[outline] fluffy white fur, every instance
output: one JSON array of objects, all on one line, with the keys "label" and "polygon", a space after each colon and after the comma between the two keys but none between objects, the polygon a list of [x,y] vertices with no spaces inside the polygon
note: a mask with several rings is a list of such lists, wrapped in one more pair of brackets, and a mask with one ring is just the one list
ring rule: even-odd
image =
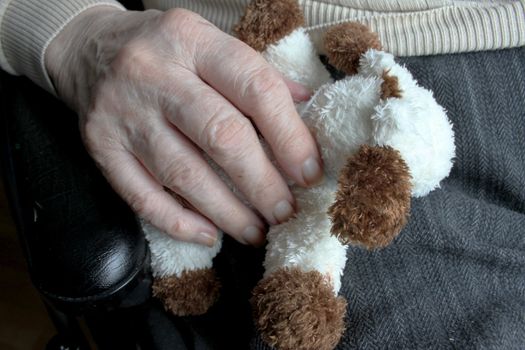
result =
[{"label": "fluffy white fur", "polygon": [[208,268],[212,268],[212,260],[220,250],[222,243],[222,235],[220,235],[216,243],[213,247],[208,247],[198,244],[185,242],[177,240],[171,237],[145,221],[141,220],[142,228],[149,243],[151,254],[151,263],[152,273],[154,277],[167,277],[174,276],[179,277],[185,271],[191,271]]},{"label": "fluffy white fur", "polygon": [[346,246],[342,245],[339,240],[330,234],[331,222],[327,214],[328,207],[334,202],[334,195],[337,184],[333,182],[326,182],[321,186],[310,189],[305,189],[298,187],[293,188],[299,210],[297,216],[282,224],[271,227],[267,237],[268,241],[266,258],[264,264],[266,277],[281,267],[296,267],[305,272],[312,271],[317,271],[324,275],[332,286],[336,296],[341,286],[341,279],[346,261]]},{"label": "fluffy white fur", "polygon": [[[346,247],[330,234],[331,222],[327,214],[328,207],[333,203],[337,186],[336,182],[330,181],[317,188],[307,189],[296,186],[290,187],[297,201],[298,212],[297,216],[282,224],[271,227],[267,237],[267,252],[264,264],[265,268],[265,278],[281,267],[297,267],[306,272],[315,270],[323,274],[332,286],[336,296],[341,286],[341,278],[346,261]],[[299,82],[315,91],[325,84],[329,85],[332,81],[329,73],[320,60],[318,54],[304,28],[299,28],[275,44],[270,46],[262,53],[266,60],[279,70],[286,78]],[[311,101],[297,106],[300,115],[305,118],[312,105]],[[317,139],[322,149],[329,148],[330,144],[322,140]],[[312,126],[316,133],[322,122]]]},{"label": "fluffy white fur", "polygon": [[[352,155],[364,144],[384,146],[390,146],[399,151],[409,168],[412,176],[412,196],[422,196],[439,186],[439,182],[450,173],[455,152],[453,129],[444,110],[435,100],[431,92],[419,86],[407,69],[394,61],[394,57],[388,53],[371,49],[362,56],[358,73],[336,82],[323,85],[305,108],[304,119],[307,125],[314,131],[321,150],[326,172],[330,178],[337,178],[340,170],[348,157]],[[382,76],[386,70],[390,76],[397,76],[402,98],[380,99]]]},{"label": "fluffy white fur", "polygon": [[418,197],[423,196],[439,186],[440,181],[448,175],[452,167],[452,160],[455,155],[454,135],[453,130],[444,110],[436,101],[430,91],[418,85],[408,70],[395,62],[391,54],[374,50],[369,50],[363,55],[359,74],[367,75],[371,79],[379,79],[385,70],[399,79],[399,86],[402,91],[402,98],[393,98],[381,101],[375,108],[375,113],[372,117],[374,128],[374,143],[381,146],[388,145],[399,151],[409,168],[412,176],[412,195]]},{"label": "fluffy white fur", "polygon": [[262,54],[264,58],[282,73],[286,77],[291,80],[302,84],[314,91],[323,84],[331,80],[330,75],[320,60],[317,52],[304,28],[299,28],[273,45],[268,46]]},{"label": "fluffy white fur", "polygon": [[304,120],[308,127],[313,130],[319,145],[325,167],[325,174],[332,179],[337,179],[341,168],[345,165],[347,158],[358,150],[361,145],[371,143],[373,127],[370,117],[374,113],[374,109],[379,102],[379,93],[382,80],[375,78],[369,78],[354,76],[323,85],[313,97],[309,106],[304,113]]},{"label": "fluffy white fur", "polygon": [[[436,187],[451,169],[455,150],[452,127],[443,109],[434,99],[431,92],[417,85],[411,74],[403,67],[395,63],[393,56],[382,51],[370,50],[362,56],[358,73],[333,83],[304,29],[298,29],[263,52],[264,57],[285,76],[316,90],[311,100],[298,106],[298,110],[317,140],[325,166],[326,180],[321,186],[309,189],[292,186],[292,190],[297,200],[298,212],[296,217],[282,224],[270,228],[265,263],[265,277],[282,267],[297,267],[305,271],[319,270],[332,284],[335,295],[342,285],[340,280],[346,261],[346,247],[330,234],[331,222],[326,211],[333,202],[340,170],[346,162],[363,144],[376,145],[388,145],[398,150],[407,163],[413,178],[413,196],[424,195]],[[177,276],[184,271],[211,267],[213,258],[221,248],[221,239],[213,248],[177,241],[144,222],[143,228],[149,241],[152,254],[152,266],[154,277]],[[380,99],[383,71],[398,78],[403,98]],[[214,162],[208,159],[212,166],[239,197],[247,203],[228,177]],[[273,160],[271,153],[264,143],[269,157]]]},{"label": "fluffy white fur", "polygon": [[[323,186],[311,189],[293,188],[293,192],[297,199],[299,211],[296,217],[283,224],[270,228],[265,265],[265,277],[281,267],[295,266],[305,271],[316,270],[327,276],[332,283],[336,295],[340,287],[340,280],[346,260],[346,248],[330,235],[331,222],[327,214],[328,207],[333,203],[337,177],[349,157],[356,153],[362,144],[391,146],[399,151],[409,167],[413,180],[413,196],[425,195],[439,185],[440,181],[450,172],[454,155],[454,141],[452,127],[442,107],[437,104],[431,93],[418,85],[406,68],[396,64],[392,55],[381,51],[369,50],[361,59],[358,74],[334,82],[328,81],[317,90],[309,102],[300,106],[299,110],[305,122],[316,137],[323,158],[327,180]],[[382,74],[386,71],[397,77],[402,93],[402,98],[381,99]],[[266,56],[279,69],[295,69],[293,65],[285,65],[281,59],[295,59],[287,54]],[[281,71],[286,77],[301,76],[302,72]],[[284,47],[273,48],[269,49],[289,53]],[[309,59],[318,61],[316,55],[308,54]],[[284,45],[293,41],[282,40],[277,45]]]}]

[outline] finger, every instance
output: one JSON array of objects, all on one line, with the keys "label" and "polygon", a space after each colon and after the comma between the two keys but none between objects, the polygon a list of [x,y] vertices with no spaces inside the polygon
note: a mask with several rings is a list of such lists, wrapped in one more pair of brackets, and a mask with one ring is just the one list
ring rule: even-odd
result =
[{"label": "finger", "polygon": [[237,198],[203,158],[198,150],[179,132],[166,122],[159,131],[141,138],[142,140],[133,144],[133,150],[136,155],[159,182],[183,198],[225,232],[229,234],[241,243],[259,246],[264,242],[264,225],[257,215]]},{"label": "finger", "polygon": [[301,102],[308,101],[312,95],[312,91],[303,85],[296,82],[288,79],[284,76],[283,79],[289,90],[292,97],[293,101],[297,102]]},{"label": "finger", "polygon": [[133,211],[159,229],[179,240],[213,246],[217,238],[218,230],[209,220],[198,214],[184,208],[169,194],[162,187],[147,171],[135,157],[126,150],[119,151],[108,151],[103,158],[97,157],[103,160],[98,162],[104,174],[114,189],[131,207]]},{"label": "finger", "polygon": [[205,54],[198,56],[195,61],[197,71],[200,77],[229,100],[244,114],[250,116],[270,146],[283,170],[298,183],[304,186],[316,184],[322,179],[322,170],[320,157],[314,140],[296,111],[290,92],[280,74],[265,61],[260,55],[243,43],[227,36],[226,39],[210,42]]},{"label": "finger", "polygon": [[272,225],[287,220],[293,213],[294,200],[285,181],[266,155],[260,143],[254,128],[248,119],[244,116],[222,96],[191,73],[179,72],[172,80],[177,82],[175,91],[172,87],[170,94],[166,98],[166,118],[170,121],[215,161],[229,176],[238,188],[244,193],[247,198]]}]

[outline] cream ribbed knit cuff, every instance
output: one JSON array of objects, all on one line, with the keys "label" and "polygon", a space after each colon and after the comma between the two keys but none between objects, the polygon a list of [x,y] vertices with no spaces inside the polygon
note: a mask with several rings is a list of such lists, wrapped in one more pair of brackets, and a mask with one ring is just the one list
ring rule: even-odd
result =
[{"label": "cream ribbed knit cuff", "polygon": [[[304,11],[308,31],[310,32],[318,49],[322,50],[322,37],[327,28],[336,24],[348,21],[358,21],[364,23],[379,34],[383,47],[397,56],[410,56],[429,55],[509,48],[525,45],[525,0],[298,0]],[[167,9],[173,7],[187,8],[198,13],[225,31],[231,33],[234,25],[238,22],[250,0],[142,0],[146,8]]]},{"label": "cream ribbed knit cuff", "polygon": [[[2,49],[1,44],[0,45],[0,67],[9,73],[14,74],[16,73],[9,64],[6,57],[5,56]],[[5,13],[8,4],[9,4],[10,0],[0,0],[0,28],[1,28],[2,19]],[[2,33],[0,29],[0,38]]]},{"label": "cream ribbed knit cuff", "polygon": [[401,12],[374,12],[343,8],[334,4],[330,9],[312,4],[304,9],[310,23],[320,23],[309,27],[309,31],[317,45],[321,47],[322,38],[324,33],[330,26],[351,20],[358,21],[366,25],[379,34],[381,42],[385,49],[397,56],[417,56],[491,50],[516,47],[525,45],[525,0],[508,0],[478,1],[455,0],[444,1],[442,6],[420,11]]},{"label": "cream ribbed knit cuff", "polygon": [[0,63],[3,69],[13,74],[25,75],[41,87],[56,95],[53,85],[46,71],[44,62],[45,52],[49,44],[58,34],[76,15],[89,8],[99,5],[109,5],[124,9],[122,5],[116,1],[108,0],[11,0],[6,6],[0,25]]}]

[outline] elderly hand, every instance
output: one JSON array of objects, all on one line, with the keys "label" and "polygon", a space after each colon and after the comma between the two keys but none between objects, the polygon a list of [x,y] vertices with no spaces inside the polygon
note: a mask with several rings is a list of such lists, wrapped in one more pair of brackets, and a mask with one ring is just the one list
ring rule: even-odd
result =
[{"label": "elderly hand", "polygon": [[[219,228],[242,243],[258,245],[264,241],[264,220],[273,225],[283,221],[293,214],[294,199],[281,175],[265,155],[252,122],[267,141],[282,169],[298,184],[308,187],[322,178],[321,162],[315,142],[295,110],[292,96],[297,99],[308,99],[308,92],[300,85],[286,81],[256,52],[240,41],[224,33],[196,14],[185,10],[130,12],[106,6],[97,6],[83,12],[67,25],[48,47],[45,58],[46,67],[60,97],[79,114],[80,128],[86,148],[117,193],[128,203],[137,214],[177,239],[211,245],[216,239]],[[228,175],[260,215],[240,201],[203,158],[202,152],[208,154]],[[183,206],[164,189],[168,187],[191,205]]]}]

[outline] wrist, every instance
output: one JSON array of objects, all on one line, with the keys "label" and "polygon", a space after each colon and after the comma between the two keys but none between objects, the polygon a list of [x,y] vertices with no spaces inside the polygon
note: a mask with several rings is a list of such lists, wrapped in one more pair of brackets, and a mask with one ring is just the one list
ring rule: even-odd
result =
[{"label": "wrist", "polygon": [[76,85],[80,84],[88,86],[93,84],[91,72],[95,69],[94,65],[96,60],[98,39],[103,31],[110,25],[112,19],[128,12],[116,7],[105,5],[97,5],[83,11],[70,21],[53,39],[46,48],[44,60],[46,70],[53,84],[58,95],[71,107],[78,111],[80,107],[76,100],[81,100],[88,96],[70,96],[71,91],[81,92]]}]

